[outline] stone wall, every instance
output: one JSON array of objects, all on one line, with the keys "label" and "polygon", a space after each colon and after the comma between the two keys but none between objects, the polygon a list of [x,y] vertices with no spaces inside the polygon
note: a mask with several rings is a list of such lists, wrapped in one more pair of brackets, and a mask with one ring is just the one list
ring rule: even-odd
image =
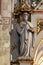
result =
[{"label": "stone wall", "polygon": [[10,33],[9,35],[11,21],[11,0],[1,0],[1,7],[0,20],[0,65],[10,65]]}]

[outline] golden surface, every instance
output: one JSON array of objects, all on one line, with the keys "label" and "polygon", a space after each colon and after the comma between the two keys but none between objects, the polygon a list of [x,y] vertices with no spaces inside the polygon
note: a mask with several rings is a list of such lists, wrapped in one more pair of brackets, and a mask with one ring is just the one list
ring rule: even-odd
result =
[{"label": "golden surface", "polygon": [[20,58],[22,59],[17,59],[17,62],[28,62],[33,65],[34,61],[32,57],[31,59],[29,58]]},{"label": "golden surface", "polygon": [[43,29],[43,19],[37,19],[37,36]]},{"label": "golden surface", "polygon": [[38,62],[38,65],[40,65],[43,61],[43,56],[41,56]]}]

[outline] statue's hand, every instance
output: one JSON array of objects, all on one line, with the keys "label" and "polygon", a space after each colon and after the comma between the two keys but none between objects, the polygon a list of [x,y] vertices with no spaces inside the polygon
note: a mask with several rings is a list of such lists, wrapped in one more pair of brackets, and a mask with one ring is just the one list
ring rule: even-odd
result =
[{"label": "statue's hand", "polygon": [[22,28],[24,28],[26,23],[22,22],[20,24],[21,29]]},{"label": "statue's hand", "polygon": [[34,28],[33,27],[32,32],[36,32],[36,29]]},{"label": "statue's hand", "polygon": [[36,32],[36,29],[35,28],[31,28],[28,30],[34,33]]}]

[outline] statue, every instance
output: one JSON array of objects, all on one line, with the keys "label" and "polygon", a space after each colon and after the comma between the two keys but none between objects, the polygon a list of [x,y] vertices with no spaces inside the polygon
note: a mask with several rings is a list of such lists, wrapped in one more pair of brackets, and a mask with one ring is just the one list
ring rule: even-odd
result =
[{"label": "statue", "polygon": [[28,21],[29,14],[26,12],[24,12],[22,18],[23,16],[23,21],[19,23],[21,24],[17,24],[16,27],[17,31],[20,36],[20,55],[22,56],[29,57],[30,55],[30,47],[32,46],[33,48],[33,33],[34,31],[33,26],[30,21]]},{"label": "statue", "polygon": [[[17,23],[12,25],[14,25],[13,28],[14,28],[14,32],[13,33],[14,33],[14,42],[16,46],[16,48],[14,47],[15,48],[15,51],[17,49],[17,53],[15,55],[17,54],[17,57],[19,57],[19,56],[22,57],[23,56],[23,57],[31,57],[30,50],[31,49],[31,46],[33,48],[33,41],[34,40],[33,37],[34,37],[34,28],[32,24],[30,21],[28,21],[28,18],[29,18],[30,13],[33,12],[31,11],[30,5],[27,4],[27,3],[22,4],[21,7],[15,9],[14,14],[15,17],[17,17]],[[21,22],[19,22],[20,20],[19,17],[21,13],[22,13],[22,19]],[[22,12],[23,12],[23,13]],[[17,16],[18,16],[18,17]],[[17,53],[18,53],[18,54]]]}]

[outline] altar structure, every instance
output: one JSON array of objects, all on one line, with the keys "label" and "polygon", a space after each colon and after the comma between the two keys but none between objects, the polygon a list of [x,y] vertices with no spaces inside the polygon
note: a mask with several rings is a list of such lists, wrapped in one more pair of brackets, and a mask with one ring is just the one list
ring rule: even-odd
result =
[{"label": "altar structure", "polygon": [[[32,5],[30,5],[30,1],[23,1],[23,2],[22,1],[21,2],[19,1],[20,4],[19,5],[18,7],[16,6],[14,10],[14,14],[13,14],[15,18],[15,20],[17,24],[17,21],[18,21],[18,23],[22,22],[22,21],[25,21],[23,19],[26,16],[24,15],[24,17],[23,17],[23,13],[26,13],[27,12],[28,14],[30,14],[29,21],[31,21],[31,23],[33,24],[33,31],[34,31],[34,34],[33,34],[33,39],[31,38],[32,39],[31,41],[32,41],[32,47],[30,43],[30,51],[29,51],[29,55],[30,57],[23,55],[23,56],[18,55],[17,60],[20,63],[20,65],[28,65],[29,64],[29,65],[37,65],[39,60],[38,60],[38,58],[40,59],[41,57],[40,57],[41,56],[41,53],[40,52],[41,52],[41,48],[42,48],[43,45],[42,43],[43,42],[43,25],[41,25],[43,23],[43,10],[40,9],[43,7],[43,5],[40,4],[43,3],[41,0],[39,4],[36,4],[36,2],[33,2],[33,4]],[[20,51],[20,49],[19,49],[19,52],[22,52],[23,51],[23,47],[25,48],[24,52],[23,53],[25,53],[26,50],[26,48],[25,48],[26,46],[25,47],[23,46],[24,45],[22,41],[22,46],[21,46],[21,49],[22,51]],[[20,26],[20,24],[19,25],[17,25],[17,29]],[[14,57],[15,55],[11,57],[13,58],[13,61],[14,61]],[[39,52],[39,48],[40,48],[40,52]],[[34,8],[32,9],[31,6]],[[37,56],[39,54],[39,57]],[[12,25],[13,26],[14,23]],[[27,50],[29,50],[29,48]],[[22,37],[21,40],[22,40]],[[42,47],[41,44],[42,44]],[[41,15],[39,16],[39,15]],[[16,19],[18,19],[16,20]],[[21,26],[23,26],[21,25]],[[26,43],[25,44],[26,45]],[[13,52],[15,52],[13,51]],[[17,18],[16,18],[17,17]],[[25,18],[26,19],[26,18]],[[23,24],[23,23],[22,23]],[[30,30],[29,31],[30,31]],[[32,31],[32,30],[31,30]],[[23,35],[23,34],[22,34]],[[26,34],[25,34],[26,35]],[[42,34],[42,35],[41,35]],[[28,37],[28,36],[27,36]],[[30,37],[29,37],[30,38]],[[27,40],[26,40],[27,41]],[[33,40],[33,41],[32,40]],[[20,42],[19,42],[20,43]],[[29,43],[29,42],[28,42]],[[19,46],[20,47],[20,46]],[[16,48],[15,48],[16,49]],[[43,54],[42,54],[43,55]]]},{"label": "altar structure", "polygon": [[0,4],[1,2],[0,7],[0,65],[41,65],[42,64],[43,65],[43,0],[0,0]]}]

